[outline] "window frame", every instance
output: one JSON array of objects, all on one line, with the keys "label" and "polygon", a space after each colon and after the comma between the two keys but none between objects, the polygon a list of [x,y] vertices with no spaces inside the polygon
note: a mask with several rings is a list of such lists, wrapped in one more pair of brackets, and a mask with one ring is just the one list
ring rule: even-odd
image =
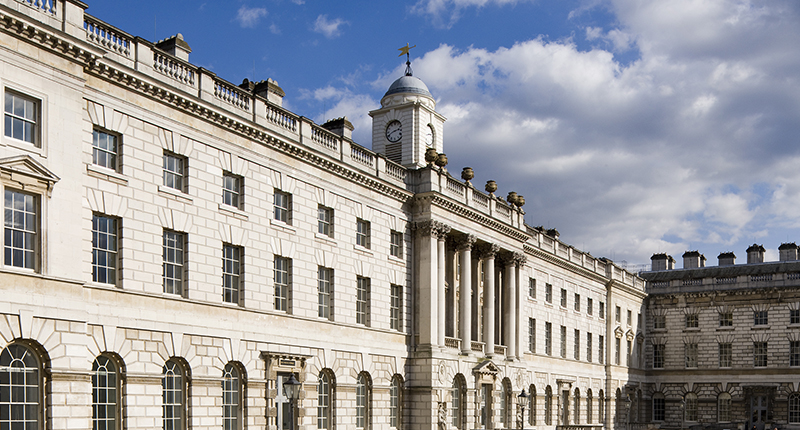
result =
[{"label": "window frame", "polygon": [[[117,430],[122,428],[122,423],[123,417],[121,413],[122,397],[121,387],[122,383],[121,379],[122,371],[120,362],[116,357],[105,354],[99,354],[94,360],[92,367],[92,417],[93,429],[100,430]],[[102,366],[108,369],[108,363],[113,367],[113,371],[102,373],[99,368]],[[104,417],[98,417],[98,410],[105,409]],[[108,410],[113,410],[113,417],[109,418]],[[98,401],[102,398],[114,400],[104,402]],[[105,396],[98,396],[102,390],[105,390]],[[104,377],[105,384],[100,384],[101,377]],[[107,375],[113,375],[110,383]],[[105,427],[100,423],[106,423]],[[102,364],[100,359],[105,360]],[[107,425],[110,421],[112,425]]]},{"label": "window frame", "polygon": [[687,313],[685,316],[685,328],[699,328],[699,315],[696,313]]},{"label": "window frame", "polygon": [[599,347],[598,356],[598,363],[600,364],[604,364],[605,359],[604,354],[604,336],[599,334],[598,339],[598,349]]},{"label": "window frame", "polygon": [[536,318],[528,318],[528,351],[535,354],[536,352]]},{"label": "window frame", "polygon": [[278,255],[274,255],[274,262],[273,280],[274,286],[274,310],[291,313],[292,283],[292,259]]},{"label": "window frame", "polygon": [[[41,224],[42,220],[41,195],[33,193],[20,191],[9,187],[4,187],[4,237],[3,241],[4,249],[4,267],[36,272],[41,271]],[[19,195],[23,200],[23,207],[20,212],[16,202]],[[9,234],[9,229],[13,238],[10,244],[5,240]],[[10,226],[8,222],[9,219],[14,220]],[[22,225],[17,222],[21,216]],[[22,241],[22,248],[17,242]],[[21,259],[21,264],[15,263]],[[29,248],[26,244],[30,244]]]},{"label": "window frame", "polygon": [[357,276],[356,283],[356,307],[355,311],[356,317],[356,324],[370,327],[370,309],[371,279],[363,276]]},{"label": "window frame", "polygon": [[567,290],[563,288],[561,288],[560,305],[562,308],[566,308],[568,304],[567,297]]},{"label": "window frame", "polygon": [[[120,278],[119,274],[120,248],[120,233],[121,229],[119,225],[121,220],[117,217],[113,217],[98,213],[93,213],[92,222],[92,282],[113,285],[117,285]],[[99,222],[103,220],[107,223],[114,223],[106,230],[100,230]],[[107,245],[102,247],[101,235],[108,236],[105,242]],[[113,259],[113,263],[102,265],[100,260],[108,261]],[[105,271],[105,276],[101,280],[99,274]],[[99,258],[104,255],[106,258]]]},{"label": "window frame", "polygon": [[334,269],[322,266],[318,266],[318,317],[334,321],[334,303],[333,299],[334,283]]},{"label": "window frame", "polygon": [[718,367],[723,368],[728,368],[732,367],[732,356],[733,358],[732,349],[732,343],[728,342],[719,342],[718,345]]},{"label": "window frame", "polygon": [[793,424],[800,423],[800,392],[793,392],[788,396],[787,419],[788,423]]},{"label": "window frame", "polygon": [[768,342],[760,341],[758,342],[753,342],[753,367],[758,368],[764,368],[768,367]]},{"label": "window frame", "polygon": [[273,219],[276,221],[282,222],[288,225],[292,225],[292,194],[275,188],[273,194]]},{"label": "window frame", "polygon": [[652,362],[653,369],[664,369],[665,351],[665,344],[653,344],[653,364]]},{"label": "window frame", "polygon": [[794,325],[795,324],[800,324],[800,309],[790,309],[790,324]]},{"label": "window frame", "polygon": [[698,415],[699,411],[698,404],[698,397],[696,393],[692,392],[689,392],[684,395],[685,415],[685,420],[691,422],[697,422],[699,417]]},{"label": "window frame", "polygon": [[[120,147],[122,138],[121,134],[112,132],[96,126],[92,129],[92,165],[111,170],[114,172],[121,172],[121,167]],[[109,141],[113,143],[113,150],[101,145],[100,137],[106,136],[104,140],[108,145]],[[102,162],[98,159],[105,159],[108,161]]]},{"label": "window frame", "polygon": [[800,341],[796,340],[789,341],[789,363],[790,367],[795,367],[800,366]]},{"label": "window frame", "polygon": [[[23,92],[6,87],[4,89],[4,137],[12,140],[16,142],[23,142],[38,149],[42,149],[42,121],[43,100],[41,98],[29,95]],[[17,98],[25,102],[29,102],[34,107],[33,119],[21,116],[14,112],[14,100]],[[14,127],[15,121],[23,124],[20,125],[30,125],[30,139],[22,138],[14,136]],[[8,103],[8,96],[12,96],[12,112],[7,111],[5,107]]]},{"label": "window frame", "polygon": [[403,259],[404,237],[402,232],[394,230],[390,231],[390,255],[396,258]]},{"label": "window frame", "polygon": [[652,417],[653,421],[665,421],[666,411],[665,397],[664,397],[663,393],[654,393],[652,400]]},{"label": "window frame", "polygon": [[222,204],[228,207],[234,208],[238,210],[243,210],[244,206],[244,178],[240,176],[224,170],[222,177]]},{"label": "window frame", "polygon": [[580,312],[580,303],[581,297],[579,293],[574,293],[574,311],[576,312]]},{"label": "window frame", "polygon": [[390,284],[390,329],[395,330],[399,332],[403,332],[403,286],[398,284]]},{"label": "window frame", "polygon": [[[21,384],[15,383],[20,381],[9,376],[7,385],[0,385],[0,392],[8,390],[8,394],[1,396],[9,401],[0,403],[0,407],[9,409],[8,429],[12,427],[14,422],[10,417],[19,416],[20,411],[23,417],[22,423],[29,423],[35,421],[37,430],[45,429],[45,416],[44,395],[45,389],[43,357],[30,345],[20,342],[12,342],[0,351],[0,373],[19,373],[20,366],[12,364],[18,361],[21,362],[26,370],[32,368],[34,374],[32,378],[34,383],[28,383],[28,371],[24,372],[26,374],[25,381]],[[35,401],[15,402],[12,394],[20,385],[24,386],[25,398],[31,388],[35,387],[36,391]],[[26,417],[30,407],[35,408],[35,419]],[[19,410],[17,414],[12,413],[14,409]],[[7,364],[2,363],[8,360]]]},{"label": "window frame", "polygon": [[334,428],[333,409],[335,388],[335,380],[331,371],[324,370],[319,373],[317,394],[318,399],[317,408],[317,428],[321,430],[331,430]]},{"label": "window frame", "polygon": [[368,221],[361,218],[357,218],[356,223],[356,239],[355,244],[365,249],[370,249],[371,245],[371,223]]},{"label": "window frame", "polygon": [[389,388],[389,428],[395,430],[401,429],[402,425],[402,400],[403,392],[401,379],[399,375],[394,375],[391,380]]},{"label": "window frame", "polygon": [[723,392],[718,395],[717,404],[717,422],[731,422],[731,409],[732,399],[730,394],[726,392]]},{"label": "window frame", "polygon": [[666,315],[664,314],[655,314],[657,315],[653,315],[653,329],[656,330],[665,330],[666,328]]},{"label": "window frame", "polygon": [[317,219],[318,223],[317,233],[330,238],[334,238],[334,209],[323,205],[318,203],[318,215]]},{"label": "window frame", "polygon": [[684,343],[685,357],[685,368],[698,368],[698,343]]},{"label": "window frame", "polygon": [[[187,234],[173,230],[168,229],[164,229],[162,235],[162,280],[163,292],[166,294],[172,294],[180,296],[184,296],[186,292],[187,270]],[[174,274],[180,274],[179,278],[166,276],[169,268]],[[175,258],[169,259],[168,257],[169,253],[176,253]],[[168,288],[168,280],[173,284],[178,284],[176,289],[174,285]],[[180,258],[178,258],[178,253],[180,253]],[[179,240],[180,246],[177,245]]]},{"label": "window frame", "polygon": [[545,287],[545,301],[548,303],[552,304],[552,284],[546,282]]},{"label": "window frame", "polygon": [[536,299],[536,287],[537,289],[536,283],[536,279],[532,277],[529,277],[528,293],[528,297],[532,299]]},{"label": "window frame", "polygon": [[589,316],[593,316],[593,299],[589,297],[587,297],[587,305],[586,303],[587,315]]},{"label": "window frame", "polygon": [[188,188],[188,158],[173,152],[164,150],[163,154],[162,171],[162,185],[166,188],[181,193],[185,193]]},{"label": "window frame", "polygon": [[[233,363],[227,363],[223,370],[221,385],[222,391],[222,426],[223,430],[241,430],[243,421],[244,394],[243,391],[243,375],[238,366]],[[231,399],[235,400],[235,403],[231,402]]]},{"label": "window frame", "polygon": [[768,310],[757,310],[753,312],[753,326],[764,326],[769,325]]},{"label": "window frame", "polygon": [[545,352],[547,356],[552,356],[552,322],[545,322]]},{"label": "window frame", "polygon": [[[163,430],[182,430],[186,429],[187,419],[188,394],[187,387],[188,381],[187,370],[181,362],[174,358],[167,360],[162,368],[162,414]],[[165,401],[168,397],[174,398],[179,397],[178,401],[169,403]],[[178,424],[170,426],[168,422]],[[174,416],[175,412],[179,413],[177,417]],[[175,369],[179,370],[176,375]],[[172,392],[172,396],[167,395]]]},{"label": "window frame", "polygon": [[369,378],[365,372],[361,372],[358,376],[356,382],[356,397],[355,401],[356,409],[355,420],[356,418],[355,428],[359,430],[369,430],[371,427],[371,386]]},{"label": "window frame", "polygon": [[234,304],[242,306],[244,300],[244,249],[243,247],[227,243],[223,243],[222,252],[222,302]]}]

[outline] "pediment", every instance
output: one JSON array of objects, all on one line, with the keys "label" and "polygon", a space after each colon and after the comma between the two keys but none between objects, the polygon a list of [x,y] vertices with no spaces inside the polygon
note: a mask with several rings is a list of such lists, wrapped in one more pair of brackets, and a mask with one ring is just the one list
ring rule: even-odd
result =
[{"label": "pediment", "polygon": [[482,362],[473,368],[473,374],[487,374],[496,375],[499,373],[499,369],[491,360],[487,360]]},{"label": "pediment", "polygon": [[19,155],[0,159],[0,176],[5,183],[24,189],[32,189],[39,192],[45,192],[49,195],[54,185],[61,179],[42,164],[30,156],[26,155]]}]

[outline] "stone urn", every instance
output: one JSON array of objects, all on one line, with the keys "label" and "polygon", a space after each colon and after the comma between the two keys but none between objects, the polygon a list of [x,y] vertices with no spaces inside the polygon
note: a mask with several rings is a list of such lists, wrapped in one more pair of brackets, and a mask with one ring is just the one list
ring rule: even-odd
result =
[{"label": "stone urn", "polygon": [[525,204],[525,200],[524,196],[520,195],[518,195],[516,201],[516,205],[521,208]]},{"label": "stone urn", "polygon": [[485,187],[485,191],[491,194],[493,194],[498,188],[497,184],[495,180],[488,180]]},{"label": "stone urn", "polygon": [[429,165],[433,163],[437,160],[438,157],[438,153],[437,153],[435,148],[431,147],[428,147],[424,155],[425,162],[429,164]]},{"label": "stone urn", "polygon": [[442,153],[440,153],[437,158],[435,162],[435,163],[438,167],[443,168],[448,164],[448,160],[446,154]]},{"label": "stone urn", "polygon": [[474,172],[472,168],[470,167],[464,167],[461,173],[461,178],[467,182],[468,182],[474,178]]},{"label": "stone urn", "polygon": [[515,205],[517,200],[517,193],[513,191],[511,191],[510,193],[509,191],[507,198],[506,197],[507,202],[513,205]]}]

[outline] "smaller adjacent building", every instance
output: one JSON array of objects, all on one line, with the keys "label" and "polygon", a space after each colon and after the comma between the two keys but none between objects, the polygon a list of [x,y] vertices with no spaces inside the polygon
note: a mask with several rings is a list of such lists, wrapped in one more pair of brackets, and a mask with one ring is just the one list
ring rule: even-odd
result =
[{"label": "smaller adjacent building", "polygon": [[765,247],[754,244],[747,249],[747,264],[735,264],[736,256],[732,251],[719,254],[717,267],[705,267],[706,258],[696,250],[683,253],[683,269],[674,269],[674,259],[665,253],[651,256],[652,271],[640,274],[647,280],[646,306],[648,339],[645,350],[648,373],[645,402],[649,404],[647,422],[662,423],[661,427],[746,428],[800,428],[800,278],[800,264],[796,243],[784,243],[779,248],[780,261],[764,262]]}]

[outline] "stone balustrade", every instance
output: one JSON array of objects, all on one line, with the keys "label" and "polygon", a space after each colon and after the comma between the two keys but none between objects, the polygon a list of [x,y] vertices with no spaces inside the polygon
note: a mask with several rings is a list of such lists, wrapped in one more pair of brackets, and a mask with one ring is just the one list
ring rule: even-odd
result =
[{"label": "stone balustrade", "polygon": [[666,280],[655,280],[648,283],[647,287],[647,291],[651,293],[686,292],[705,288],[711,285],[720,290],[734,287],[739,288],[744,285],[756,287],[767,285],[777,287],[800,284],[800,272],[792,271],[790,272],[782,272],[753,275],[744,274],[736,276],[717,276],[713,275],[706,277],[696,277]]}]

